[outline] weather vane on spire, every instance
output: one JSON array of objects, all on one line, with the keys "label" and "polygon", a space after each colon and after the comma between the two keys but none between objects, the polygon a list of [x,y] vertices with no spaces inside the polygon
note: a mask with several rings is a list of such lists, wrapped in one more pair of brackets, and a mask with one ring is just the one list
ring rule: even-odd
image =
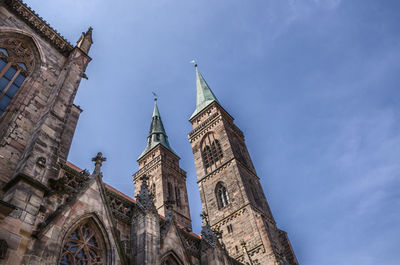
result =
[{"label": "weather vane on spire", "polygon": [[190,63],[194,64],[194,67],[197,67],[198,66],[197,61],[193,59]]},{"label": "weather vane on spire", "polygon": [[154,92],[152,92],[152,93],[154,97],[154,101],[157,101],[158,95]]}]

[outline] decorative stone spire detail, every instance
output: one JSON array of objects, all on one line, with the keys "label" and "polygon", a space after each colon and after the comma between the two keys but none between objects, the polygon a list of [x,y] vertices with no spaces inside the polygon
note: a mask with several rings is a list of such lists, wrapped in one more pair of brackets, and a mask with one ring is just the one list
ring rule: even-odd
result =
[{"label": "decorative stone spire detail", "polygon": [[149,178],[147,175],[143,175],[140,179],[142,182],[140,191],[136,197],[137,204],[142,210],[146,212],[153,206],[154,206],[154,203],[152,195],[150,193],[147,182]]},{"label": "decorative stone spire detail", "polygon": [[82,34],[80,38],[77,43],[76,47],[80,48],[80,49],[88,55],[92,44],[93,44],[92,35],[93,28],[91,27],[90,26],[86,33],[82,32]]},{"label": "decorative stone spire detail", "polygon": [[154,101],[154,107],[153,111],[152,120],[149,133],[147,140],[147,144],[145,149],[139,157],[138,160],[159,144],[163,145],[163,146],[176,155],[177,155],[173,150],[170,145],[168,139],[168,137],[164,128],[163,124],[157,104],[157,98],[155,98]]},{"label": "decorative stone spire detail", "polygon": [[96,156],[92,158],[92,161],[95,162],[95,168],[93,174],[99,174],[101,171],[101,167],[103,162],[106,161],[106,158],[102,156],[102,153],[100,152],[98,152]]},{"label": "decorative stone spire detail", "polygon": [[251,265],[253,265],[253,262],[247,248],[246,243],[243,239],[240,243],[243,249],[243,253],[244,253],[246,260],[247,258],[247,263]]},{"label": "decorative stone spire detail", "polygon": [[196,75],[196,109],[189,119],[191,119],[204,109],[213,102],[215,102],[219,103],[219,102],[214,94],[201,74],[198,69],[197,63],[196,65],[195,63]]},{"label": "decorative stone spire detail", "polygon": [[201,233],[202,240],[203,240],[209,245],[213,248],[215,247],[218,240],[217,236],[211,228],[208,221],[208,215],[204,212],[203,212],[199,215],[202,217],[203,221]]}]

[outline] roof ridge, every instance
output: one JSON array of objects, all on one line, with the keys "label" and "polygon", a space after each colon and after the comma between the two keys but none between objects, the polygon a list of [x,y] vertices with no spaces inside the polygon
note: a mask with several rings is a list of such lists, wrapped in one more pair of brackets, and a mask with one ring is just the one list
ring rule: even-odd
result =
[{"label": "roof ridge", "polygon": [[71,52],[73,48],[72,44],[65,39],[65,37],[60,34],[57,30],[50,26],[50,24],[37,14],[34,10],[21,0],[5,0],[4,2],[7,7],[12,11],[18,15],[33,29],[48,41],[52,44],[62,53],[67,53]]}]

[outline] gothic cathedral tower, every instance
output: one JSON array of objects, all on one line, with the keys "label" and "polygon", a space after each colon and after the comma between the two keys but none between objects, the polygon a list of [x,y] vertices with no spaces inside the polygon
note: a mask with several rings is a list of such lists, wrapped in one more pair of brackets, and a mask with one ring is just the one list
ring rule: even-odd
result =
[{"label": "gothic cathedral tower", "polygon": [[189,140],[192,145],[203,210],[208,216],[211,228],[222,232],[222,240],[231,256],[244,263],[270,265],[281,264],[298,265],[297,261],[286,233],[278,229],[271,212],[246,146],[243,133],[234,123],[233,118],[221,105],[198,70],[196,64],[196,86],[197,92],[196,109],[189,120],[193,124],[193,129],[189,134]]},{"label": "gothic cathedral tower", "polygon": [[[165,216],[167,212],[167,207],[171,206],[173,214],[178,224],[190,230],[191,230],[191,223],[190,214],[186,184],[186,172],[179,167],[179,156],[174,152],[169,143],[167,134],[164,128],[158,108],[156,98],[154,107],[151,124],[146,147],[138,159],[139,169],[133,176],[135,187],[140,187],[142,176],[145,175],[149,178],[149,185],[150,191],[154,197],[154,202],[159,214]],[[135,198],[140,189],[135,188]]]}]

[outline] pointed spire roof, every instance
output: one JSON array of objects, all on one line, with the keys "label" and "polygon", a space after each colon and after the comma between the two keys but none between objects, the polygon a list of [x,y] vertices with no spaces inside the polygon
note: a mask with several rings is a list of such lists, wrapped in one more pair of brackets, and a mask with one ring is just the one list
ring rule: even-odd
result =
[{"label": "pointed spire roof", "polygon": [[197,89],[196,97],[196,109],[189,119],[191,119],[200,112],[213,102],[216,101],[219,105],[219,102],[214,94],[206,82],[204,78],[201,74],[198,69],[197,64],[195,64],[196,72],[196,91]]},{"label": "pointed spire roof", "polygon": [[150,129],[149,134],[147,138],[147,144],[145,149],[139,157],[138,160],[141,158],[159,144],[161,144],[170,151],[176,155],[177,155],[173,150],[170,145],[168,139],[168,137],[164,128],[160,114],[157,104],[157,100],[155,97],[154,102],[154,107]]}]

